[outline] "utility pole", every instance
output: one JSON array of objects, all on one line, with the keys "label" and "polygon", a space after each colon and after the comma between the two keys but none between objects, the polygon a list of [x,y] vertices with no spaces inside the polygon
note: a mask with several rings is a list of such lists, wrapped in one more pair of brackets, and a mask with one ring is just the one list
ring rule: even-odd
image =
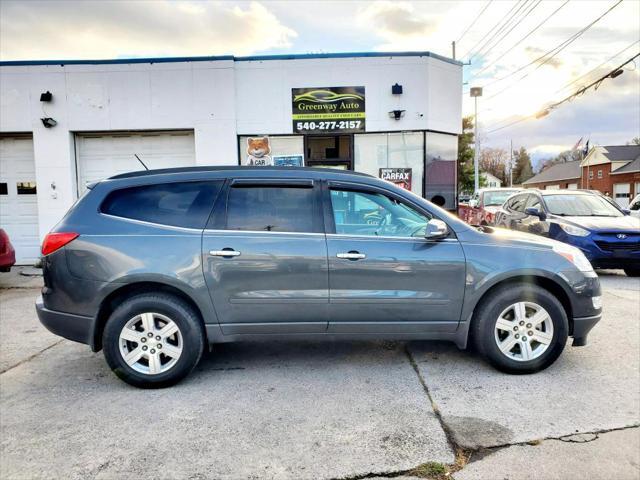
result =
[{"label": "utility pole", "polygon": [[513,143],[511,138],[510,143],[510,187],[514,186],[513,185],[513,170],[514,166],[513,159]]},{"label": "utility pole", "polygon": [[474,182],[475,192],[479,191],[479,163],[480,147],[480,143],[478,135],[478,97],[482,97],[482,87],[471,87],[470,90],[470,95],[474,100],[475,105],[474,124],[474,141],[475,145],[474,160]]},{"label": "utility pole", "polygon": [[452,41],[452,59],[455,60],[456,60],[456,42],[454,41]]}]

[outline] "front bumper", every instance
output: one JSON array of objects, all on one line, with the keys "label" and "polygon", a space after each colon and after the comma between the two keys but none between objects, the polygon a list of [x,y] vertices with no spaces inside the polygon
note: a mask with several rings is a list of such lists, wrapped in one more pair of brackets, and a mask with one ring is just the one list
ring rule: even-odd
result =
[{"label": "front bumper", "polygon": [[89,345],[95,350],[94,340],[95,322],[95,318],[50,310],[45,307],[41,295],[36,301],[36,309],[39,320],[49,331],[57,335],[73,341],[83,343]]}]

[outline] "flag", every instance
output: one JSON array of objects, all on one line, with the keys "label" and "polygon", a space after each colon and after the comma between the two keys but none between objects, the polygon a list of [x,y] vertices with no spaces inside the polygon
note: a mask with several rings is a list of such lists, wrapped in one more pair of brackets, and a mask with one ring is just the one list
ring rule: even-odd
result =
[{"label": "flag", "polygon": [[586,156],[588,154],[589,150],[589,141],[588,139],[583,150],[583,155]]},{"label": "flag", "polygon": [[578,149],[582,143],[583,139],[583,137],[580,137],[580,138],[574,146],[573,145],[572,151]]}]

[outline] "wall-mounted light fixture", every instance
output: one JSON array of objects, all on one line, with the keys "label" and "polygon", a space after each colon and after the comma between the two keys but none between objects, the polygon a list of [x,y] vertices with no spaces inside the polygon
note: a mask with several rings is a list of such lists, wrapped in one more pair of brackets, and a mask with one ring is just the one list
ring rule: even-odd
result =
[{"label": "wall-mounted light fixture", "polygon": [[404,118],[405,110],[393,110],[388,112],[390,118],[392,118],[396,120],[400,120],[403,116]]},{"label": "wall-mounted light fixture", "polygon": [[52,93],[49,91],[45,91],[47,92],[41,93],[40,97],[40,101],[43,102],[51,102],[52,100]]},{"label": "wall-mounted light fixture", "polygon": [[43,117],[45,118],[41,118],[41,120],[45,128],[51,128],[57,125],[57,121],[52,118],[48,117]]},{"label": "wall-mounted light fixture", "polygon": [[392,94],[395,95],[399,95],[403,93],[403,86],[397,83],[393,85],[392,86]]}]

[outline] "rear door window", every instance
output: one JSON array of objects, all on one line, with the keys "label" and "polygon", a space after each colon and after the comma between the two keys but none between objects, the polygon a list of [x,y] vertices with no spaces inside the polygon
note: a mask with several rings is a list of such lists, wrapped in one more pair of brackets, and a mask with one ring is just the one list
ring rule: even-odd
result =
[{"label": "rear door window", "polygon": [[509,205],[510,209],[516,212],[524,212],[527,199],[529,195],[518,195],[511,200]]},{"label": "rear door window", "polygon": [[131,219],[166,225],[189,228],[204,228],[206,222],[215,200],[222,186],[223,181],[211,181],[207,182],[182,182],[133,187],[117,190],[110,193],[102,204],[101,211],[106,214]]},{"label": "rear door window", "polygon": [[242,185],[230,187],[227,203],[227,210],[226,229],[231,230],[284,232],[320,232],[316,220],[316,193],[311,184],[307,186],[272,186]]}]

